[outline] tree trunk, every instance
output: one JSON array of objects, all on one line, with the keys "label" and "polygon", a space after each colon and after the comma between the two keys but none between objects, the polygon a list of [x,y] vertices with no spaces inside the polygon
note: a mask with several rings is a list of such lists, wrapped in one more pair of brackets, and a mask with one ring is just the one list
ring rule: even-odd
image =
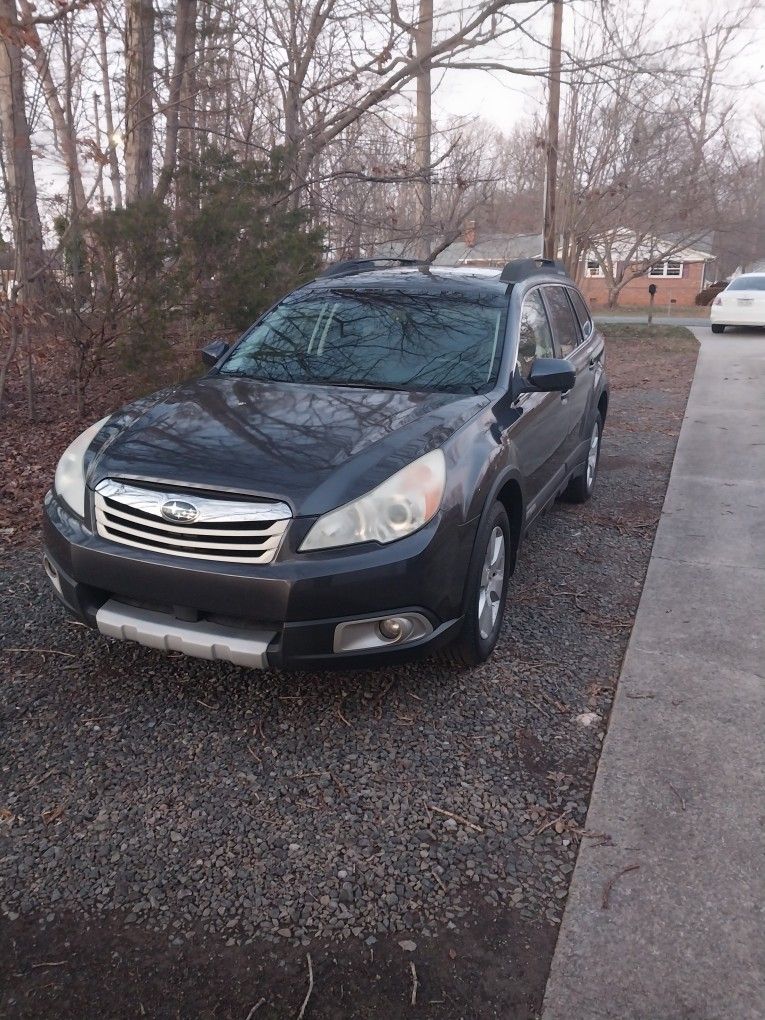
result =
[{"label": "tree trunk", "polygon": [[[27,0],[21,0],[21,9],[24,20],[30,27],[26,29],[26,43],[32,47],[34,65],[40,81],[54,128],[55,137],[66,166],[75,207],[71,212],[72,220],[86,211],[87,201],[78,159],[75,130],[61,100],[61,91],[53,80],[48,56],[32,23],[34,15],[32,4]],[[71,73],[71,63],[69,59],[67,73]]]},{"label": "tree trunk", "polygon": [[115,127],[113,119],[106,30],[102,5],[98,3],[95,7],[97,18],[104,107],[107,135],[107,148],[114,204],[115,208],[121,208],[123,203],[120,170],[116,147]]},{"label": "tree trunk", "polygon": [[197,180],[192,172],[194,167],[197,150],[196,139],[196,115],[197,67],[198,63],[197,44],[198,40],[197,23],[198,6],[196,0],[192,0],[187,16],[189,23],[188,56],[184,66],[179,95],[177,157],[181,186],[177,204],[179,213],[193,213],[199,205]]},{"label": "tree trunk", "polygon": [[8,371],[16,356],[19,340],[18,310],[15,289],[14,289],[7,307],[7,315],[9,323],[9,343],[0,365],[0,419],[3,413],[5,390]]},{"label": "tree trunk", "polygon": [[126,81],[126,131],[125,146],[126,200],[128,205],[150,197],[153,190],[152,167],[153,115],[154,31],[155,14],[152,0],[127,0],[125,43]]},{"label": "tree trunk", "polygon": [[431,72],[429,60],[433,45],[433,0],[420,0],[419,11],[419,20],[414,30],[415,52],[420,63],[416,79],[416,108],[415,141],[416,183],[415,190],[418,218],[416,249],[418,257],[424,260],[429,258],[433,242],[432,201],[432,112]]},{"label": "tree trunk", "polygon": [[[174,174],[178,159],[178,141],[181,119],[185,130],[188,130],[189,112],[187,108],[190,101],[194,104],[189,86],[189,68],[193,63],[196,40],[196,20],[197,4],[196,0],[178,0],[176,8],[175,43],[174,61],[166,112],[166,126],[163,165],[155,197],[160,201],[164,201]],[[183,119],[181,115],[181,106],[183,106]]]},{"label": "tree trunk", "polygon": [[21,45],[22,40],[15,0],[0,0],[0,126],[2,130],[8,191],[7,200],[13,230],[17,261],[16,284],[21,287],[21,298],[27,304],[42,294],[45,282],[45,263],[29,126],[26,113]]},{"label": "tree trunk", "polygon": [[[102,147],[100,116],[99,106],[100,98],[98,94],[93,92],[94,123],[96,136],[96,143],[99,153],[103,152]],[[106,206],[103,167],[99,165],[98,174],[98,181],[99,205],[101,214],[105,214]]]}]

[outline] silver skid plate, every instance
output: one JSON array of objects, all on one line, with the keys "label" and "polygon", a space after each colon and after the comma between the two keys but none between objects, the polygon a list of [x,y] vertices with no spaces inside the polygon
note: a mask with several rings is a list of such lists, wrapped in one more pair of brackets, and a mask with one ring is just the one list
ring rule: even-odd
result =
[{"label": "silver skid plate", "polygon": [[194,622],[181,621],[167,614],[123,604],[111,598],[97,611],[96,618],[98,629],[102,634],[124,640],[133,641],[148,647],[169,651],[177,651],[188,655],[207,659],[228,661],[238,665],[256,668],[267,668],[267,646],[277,632],[254,628],[250,630],[230,628],[204,621]]}]

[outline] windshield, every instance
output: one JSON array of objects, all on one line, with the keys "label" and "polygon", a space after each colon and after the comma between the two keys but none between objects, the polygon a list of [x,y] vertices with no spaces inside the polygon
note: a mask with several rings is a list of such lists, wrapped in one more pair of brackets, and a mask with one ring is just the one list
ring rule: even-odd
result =
[{"label": "windshield", "polygon": [[754,290],[759,291],[765,291],[765,275],[754,275],[750,276],[742,276],[735,279],[725,288],[729,291]]},{"label": "windshield", "polygon": [[496,377],[504,327],[505,305],[463,299],[365,291],[347,293],[333,290],[326,296],[285,301],[264,317],[241,341],[220,370],[223,375],[240,375],[269,381],[347,385],[389,389],[476,392],[489,386]]}]

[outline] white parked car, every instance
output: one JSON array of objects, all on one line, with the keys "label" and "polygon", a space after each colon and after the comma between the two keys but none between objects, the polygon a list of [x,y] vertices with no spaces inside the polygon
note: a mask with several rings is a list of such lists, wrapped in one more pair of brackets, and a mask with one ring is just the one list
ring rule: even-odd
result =
[{"label": "white parked car", "polygon": [[721,334],[727,325],[737,325],[765,327],[765,273],[748,273],[739,276],[733,280],[724,291],[717,295],[713,302],[710,315],[712,332]]}]

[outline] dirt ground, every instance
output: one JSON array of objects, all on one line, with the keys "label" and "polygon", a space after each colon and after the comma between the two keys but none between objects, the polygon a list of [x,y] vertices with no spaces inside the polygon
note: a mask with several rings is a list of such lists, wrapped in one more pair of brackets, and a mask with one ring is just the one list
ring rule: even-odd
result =
[{"label": "dirt ground", "polygon": [[[295,761],[333,752],[340,761],[350,730],[335,719],[324,748],[312,746],[325,702],[347,692],[348,680],[279,677],[274,688],[258,688],[239,671],[224,671],[213,684],[210,669],[141,650],[111,652],[100,637],[69,627],[50,601],[36,563],[35,530],[13,531],[0,564],[0,741],[5,751],[0,768],[0,1009],[0,1016],[65,1020],[141,1017],[338,1020],[391,1020],[407,1017],[532,1020],[539,1014],[562,907],[578,839],[604,836],[585,833],[584,816],[618,671],[634,618],[696,359],[697,344],[688,333],[648,337],[638,331],[610,339],[607,356],[612,395],[596,496],[583,508],[557,503],[533,530],[515,578],[501,641],[492,664],[466,674],[443,674],[427,664],[391,676],[381,717],[365,707],[364,692],[341,703],[355,734],[370,734],[369,756],[390,736],[402,750],[400,771],[389,780],[394,789],[406,775],[407,756],[430,727],[476,750],[466,760],[465,798],[488,778],[495,796],[517,810],[524,796],[535,801],[513,840],[493,832],[478,814],[475,848],[499,873],[508,860],[533,862],[528,879],[538,890],[518,908],[486,884],[466,882],[462,865],[438,896],[437,923],[340,939],[230,938],[200,922],[179,937],[121,909],[102,909],[95,898],[78,899],[73,855],[104,851],[101,878],[111,879],[112,832],[74,813],[78,803],[100,806],[104,792],[93,785],[89,762],[99,753],[107,770],[112,752],[81,723],[96,701],[101,713],[126,713],[119,726],[130,729],[129,752],[148,772],[174,766],[176,747],[215,730],[230,755],[242,705],[271,710],[269,731],[280,757],[259,771],[249,758],[261,790],[273,782],[283,757],[296,772]],[[36,511],[62,445],[82,427],[63,415],[28,431],[19,410],[14,434],[1,440],[13,448],[2,496],[12,496],[5,527],[13,527],[20,507]],[[168,887],[177,878],[167,849],[147,840],[141,852]],[[40,818],[40,811],[57,793],[51,763],[67,769],[67,802],[59,817]],[[332,810],[343,811],[352,793],[353,770],[343,774]],[[574,719],[587,709],[599,714],[601,729],[585,736]],[[149,718],[167,721],[165,748],[146,736]],[[477,739],[483,730],[493,733],[494,757]],[[433,853],[447,839],[432,823]],[[43,844],[46,858],[64,848],[59,865],[41,862]],[[356,821],[348,813],[348,839],[355,843]],[[145,782],[132,791],[135,800],[151,793]],[[141,840],[141,815],[129,837]],[[174,675],[185,669],[183,695]],[[418,727],[401,725],[418,712]],[[59,648],[64,659],[39,651]],[[126,764],[124,783],[134,781]]]}]

